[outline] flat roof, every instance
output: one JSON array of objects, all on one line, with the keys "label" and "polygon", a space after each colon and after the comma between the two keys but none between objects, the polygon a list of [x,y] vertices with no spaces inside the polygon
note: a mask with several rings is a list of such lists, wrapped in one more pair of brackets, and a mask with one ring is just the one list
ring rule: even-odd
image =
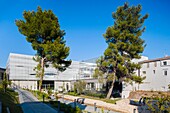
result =
[{"label": "flat roof", "polygon": [[165,60],[169,60],[170,58],[170,56],[166,56],[162,58],[150,59],[152,60],[146,60],[139,62],[140,64],[145,63],[153,62]]},{"label": "flat roof", "polygon": [[5,70],[7,69],[3,68],[0,68],[0,70],[6,71]]}]

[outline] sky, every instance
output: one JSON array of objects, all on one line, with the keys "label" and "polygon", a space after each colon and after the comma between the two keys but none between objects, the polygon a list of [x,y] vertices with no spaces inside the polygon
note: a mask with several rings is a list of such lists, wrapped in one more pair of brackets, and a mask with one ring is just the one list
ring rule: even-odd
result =
[{"label": "sky", "polygon": [[79,61],[85,60],[98,57],[103,55],[104,50],[108,47],[103,37],[103,35],[108,27],[113,25],[114,21],[112,17],[112,12],[116,11],[117,7],[122,6],[126,2],[128,2],[130,6],[140,4],[142,5],[142,10],[141,14],[143,15],[147,13],[150,14],[148,18],[145,22],[146,29],[141,38],[144,39],[147,45],[142,55],[149,57],[149,59],[164,57],[166,55],[170,55],[170,27],[169,29],[170,21],[170,16],[169,12],[170,10],[169,3],[170,5],[170,0],[0,0],[0,67],[6,67],[7,60],[10,53],[14,53],[31,55],[35,55],[36,51],[33,50],[30,43],[28,43],[23,35],[19,32],[17,27],[15,24],[15,19],[23,19],[23,14],[22,16],[24,10],[29,11],[36,11],[39,5],[43,10],[47,10],[51,9],[58,18],[61,29],[66,31],[65,37],[66,43],[70,48],[70,54],[68,59]]}]

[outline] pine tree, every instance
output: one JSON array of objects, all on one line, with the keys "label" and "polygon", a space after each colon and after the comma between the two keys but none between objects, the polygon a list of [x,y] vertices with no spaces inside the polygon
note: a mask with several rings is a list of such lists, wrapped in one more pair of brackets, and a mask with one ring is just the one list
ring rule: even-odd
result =
[{"label": "pine tree", "polygon": [[104,35],[104,37],[108,46],[104,53],[104,54],[97,62],[97,67],[95,71],[99,74],[94,74],[99,78],[103,78],[107,80],[107,82],[112,81],[112,83],[107,95],[107,98],[111,98],[110,97],[112,93],[115,81],[116,80],[122,80],[126,78],[132,78],[132,75],[134,75],[134,71],[138,69],[140,69],[140,65],[133,62],[132,63],[132,59],[138,59],[140,58],[145,46],[144,40],[140,38],[145,29],[143,26],[145,19],[147,19],[148,15],[147,14],[142,17],[140,13],[142,9],[141,5],[133,6],[130,7],[127,2],[122,6],[118,7],[117,11],[112,14],[114,21],[114,25],[107,28],[106,32]]},{"label": "pine tree", "polygon": [[60,71],[64,71],[71,63],[71,60],[69,61],[64,60],[68,57],[70,48],[66,46],[64,38],[65,33],[64,30],[61,30],[60,27],[58,20],[58,19],[55,15],[51,10],[46,10],[42,11],[42,10],[39,6],[37,9],[37,12],[31,11],[24,11],[23,15],[25,20],[16,20],[16,24],[18,27],[20,33],[26,36],[26,40],[30,43],[31,43],[32,47],[37,53],[37,57],[33,59],[35,60],[38,62],[39,62],[35,69],[37,70],[39,78],[40,78],[39,85],[39,90],[41,90],[42,80],[43,82],[44,71],[45,67],[48,67],[50,63],[50,65],[51,65]]}]

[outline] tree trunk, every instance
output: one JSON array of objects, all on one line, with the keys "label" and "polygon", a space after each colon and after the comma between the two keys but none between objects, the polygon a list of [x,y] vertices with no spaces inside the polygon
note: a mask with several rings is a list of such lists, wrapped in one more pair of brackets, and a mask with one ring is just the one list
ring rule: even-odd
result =
[{"label": "tree trunk", "polygon": [[113,89],[115,81],[115,78],[113,78],[111,86],[108,93],[106,98],[109,99],[111,96]]},{"label": "tree trunk", "polygon": [[41,71],[39,84],[39,91],[41,92],[42,83],[44,75],[44,59],[46,58],[41,58],[41,63],[40,61],[41,65]]}]

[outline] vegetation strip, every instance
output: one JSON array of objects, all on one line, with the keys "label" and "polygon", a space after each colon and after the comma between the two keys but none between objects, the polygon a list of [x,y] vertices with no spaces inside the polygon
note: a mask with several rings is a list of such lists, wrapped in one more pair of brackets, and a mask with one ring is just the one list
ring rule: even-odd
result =
[{"label": "vegetation strip", "polygon": [[[127,112],[124,112],[120,110],[114,109],[109,107],[98,105],[96,104],[96,107],[105,109],[105,110],[116,111],[116,112],[127,113]],[[90,106],[94,106],[94,104],[88,103],[87,102],[84,102],[85,105],[90,105]],[[66,98],[66,97],[64,97],[65,100],[73,101],[74,102],[74,99]],[[58,96],[58,98],[63,98],[62,96]],[[92,97],[87,99],[92,99]],[[96,100],[100,100],[100,99],[96,99]],[[80,96],[80,97],[83,97],[83,96]],[[101,100],[102,101],[105,102],[105,101]],[[76,96],[74,96],[75,98]],[[79,97],[77,97],[78,99]],[[112,102],[111,104],[113,104]],[[95,100],[95,99],[94,99]],[[117,100],[118,101],[118,100]],[[107,103],[107,102],[106,102]]]},{"label": "vegetation strip", "polygon": [[2,87],[3,86],[0,86],[0,98],[1,96],[0,100],[2,103],[2,113],[7,113],[7,109],[6,108],[8,107],[11,113],[23,113],[21,106],[19,106],[19,102],[18,93],[13,91],[12,89],[7,88],[5,93]]}]

